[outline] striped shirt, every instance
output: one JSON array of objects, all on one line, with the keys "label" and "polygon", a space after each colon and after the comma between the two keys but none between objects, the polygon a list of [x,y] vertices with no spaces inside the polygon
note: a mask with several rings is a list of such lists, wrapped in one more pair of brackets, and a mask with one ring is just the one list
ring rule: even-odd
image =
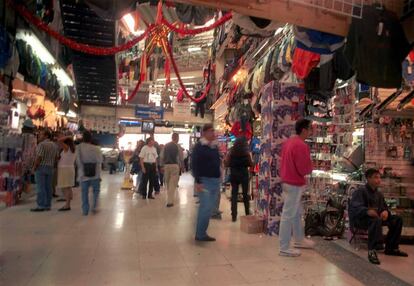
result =
[{"label": "striped shirt", "polygon": [[40,165],[38,166],[47,166],[54,167],[56,163],[57,158],[59,154],[58,153],[59,151],[57,145],[53,142],[48,139],[46,139],[38,145],[36,151],[37,157],[41,157]]}]

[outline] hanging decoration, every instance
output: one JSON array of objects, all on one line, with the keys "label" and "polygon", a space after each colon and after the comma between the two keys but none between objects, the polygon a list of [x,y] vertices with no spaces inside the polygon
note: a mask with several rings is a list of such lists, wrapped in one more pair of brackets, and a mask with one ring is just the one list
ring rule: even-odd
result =
[{"label": "hanging decoration", "polygon": [[128,50],[135,46],[139,42],[147,37],[148,33],[153,29],[154,25],[150,26],[143,34],[136,38],[122,45],[111,47],[100,47],[79,43],[62,35],[56,31],[52,29],[44,22],[39,18],[35,16],[24,6],[20,4],[16,4],[10,0],[8,2],[21,16],[27,20],[27,21],[57,40],[62,44],[74,50],[88,54],[95,55],[103,56],[110,55],[114,55],[120,52]]},{"label": "hanging decoration", "polygon": [[26,113],[29,118],[35,120],[39,119],[40,120],[44,119],[46,114],[44,109],[40,106],[33,106],[29,108]]},{"label": "hanging decoration", "polygon": [[169,59],[171,62],[174,71],[177,77],[177,79],[182,90],[185,96],[192,100],[192,101],[197,103],[203,100],[208,94],[211,86],[210,83],[207,84],[204,91],[200,97],[196,98],[192,97],[188,92],[182,80],[176,63],[173,56],[172,47],[168,44],[167,50]]},{"label": "hanging decoration", "polygon": [[62,44],[74,50],[89,54],[102,56],[113,55],[133,48],[136,44],[142,40],[147,39],[147,43],[143,54],[141,60],[140,76],[136,86],[129,97],[127,99],[125,95],[121,90],[119,93],[122,99],[126,101],[132,100],[137,93],[141,85],[146,79],[147,61],[156,47],[161,48],[166,58],[165,73],[167,86],[170,82],[170,66],[172,66],[176,75],[184,95],[196,103],[202,101],[207,95],[211,87],[210,83],[207,83],[204,91],[200,97],[196,98],[192,97],[187,91],[179,73],[178,68],[173,56],[173,52],[168,40],[168,33],[175,32],[181,35],[194,35],[206,32],[212,30],[228,21],[232,18],[232,14],[228,13],[212,24],[205,27],[190,29],[183,28],[179,23],[169,23],[163,16],[162,9],[163,1],[158,1],[157,18],[154,24],[150,24],[143,34],[128,42],[122,45],[111,47],[100,47],[79,43],[60,34],[56,31],[50,28],[47,24],[37,17],[32,14],[24,5],[14,3],[12,0],[6,2],[19,13],[27,21],[57,40]]}]

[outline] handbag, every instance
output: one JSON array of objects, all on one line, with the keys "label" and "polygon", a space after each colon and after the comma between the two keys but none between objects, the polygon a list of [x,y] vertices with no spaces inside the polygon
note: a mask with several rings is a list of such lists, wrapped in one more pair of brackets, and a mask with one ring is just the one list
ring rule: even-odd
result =
[{"label": "handbag", "polygon": [[84,176],[90,178],[90,177],[94,177],[96,174],[96,163],[84,163],[82,157],[82,152],[81,147],[78,148],[80,148],[79,152],[81,161],[82,161],[83,166],[83,170]]}]

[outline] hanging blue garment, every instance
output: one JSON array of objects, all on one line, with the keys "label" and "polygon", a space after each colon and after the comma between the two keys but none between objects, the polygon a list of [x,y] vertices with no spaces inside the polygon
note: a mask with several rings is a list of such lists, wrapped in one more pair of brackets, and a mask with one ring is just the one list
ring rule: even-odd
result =
[{"label": "hanging blue garment", "polygon": [[0,25],[0,68],[4,68],[7,64],[12,55],[12,43],[9,35],[6,30],[2,27]]}]

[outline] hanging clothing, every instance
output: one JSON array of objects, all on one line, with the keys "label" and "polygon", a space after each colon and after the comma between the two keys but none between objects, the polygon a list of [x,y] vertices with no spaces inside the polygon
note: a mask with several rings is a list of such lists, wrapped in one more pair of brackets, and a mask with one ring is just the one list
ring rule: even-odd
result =
[{"label": "hanging clothing", "polygon": [[244,15],[237,13],[233,13],[233,18],[232,16],[233,23],[240,27],[240,31],[242,35],[253,36],[266,37],[270,37],[274,35],[275,31],[284,25],[278,22],[265,19]]},{"label": "hanging clothing", "polygon": [[401,87],[402,77],[402,68],[401,64],[406,57],[410,50],[410,46],[406,38],[399,19],[396,14],[383,8],[379,9],[377,6],[363,6],[363,14],[361,19],[353,18],[347,39],[345,54],[357,74],[357,81],[368,84],[372,86],[386,88],[397,88]]},{"label": "hanging clothing", "polygon": [[344,44],[344,37],[339,36],[324,32],[317,31],[312,29],[304,28],[295,25],[293,29],[295,37],[297,41],[297,47],[309,51],[320,54],[330,54],[342,47]]},{"label": "hanging clothing", "polygon": [[4,68],[7,64],[12,55],[13,46],[12,43],[10,36],[5,28],[1,27],[0,28],[0,68]]},{"label": "hanging clothing", "polygon": [[[207,101],[207,97],[206,97],[201,100],[201,101],[196,103],[195,116],[198,116],[199,112],[201,118],[204,118],[205,112],[205,105]],[[195,95],[195,97],[196,99],[201,97],[202,95],[202,91],[197,91]]]},{"label": "hanging clothing", "polygon": [[190,5],[186,4],[176,3],[175,5],[176,9],[175,9],[178,19],[182,22],[186,24],[190,24],[194,23],[196,25],[203,25],[210,19],[214,16],[214,11],[213,9],[197,6]]},{"label": "hanging clothing", "polygon": [[231,132],[234,136],[239,137],[244,137],[248,140],[250,140],[252,136],[252,130],[251,126],[249,122],[247,122],[245,126],[245,130],[243,131],[241,122],[239,121],[235,121],[231,129]]},{"label": "hanging clothing", "polygon": [[[412,51],[408,57],[404,60],[402,64],[403,72],[403,77],[406,83],[411,86],[414,86],[414,52]],[[412,58],[409,56],[412,55]]]},{"label": "hanging clothing", "polygon": [[307,78],[312,69],[318,65],[320,61],[320,55],[309,51],[307,51],[297,47],[295,50],[292,67],[292,71],[295,73],[298,78],[303,79]]}]

